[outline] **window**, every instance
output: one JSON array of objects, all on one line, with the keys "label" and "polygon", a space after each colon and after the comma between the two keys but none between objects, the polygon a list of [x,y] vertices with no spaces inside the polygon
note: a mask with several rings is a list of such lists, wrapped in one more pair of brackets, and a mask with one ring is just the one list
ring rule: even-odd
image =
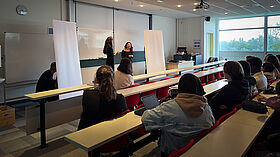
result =
[{"label": "window", "polygon": [[267,51],[276,52],[280,52],[280,16],[269,16],[268,19],[268,25],[267,42]]},{"label": "window", "polygon": [[264,51],[264,17],[256,17],[252,18],[233,19],[227,20],[220,20],[220,32],[219,36],[220,44],[220,51]]}]

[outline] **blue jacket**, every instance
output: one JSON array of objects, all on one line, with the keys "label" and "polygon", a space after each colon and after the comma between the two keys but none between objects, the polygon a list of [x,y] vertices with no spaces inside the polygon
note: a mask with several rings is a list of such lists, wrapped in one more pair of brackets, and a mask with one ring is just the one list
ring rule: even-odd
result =
[{"label": "blue jacket", "polygon": [[179,93],[176,98],[168,101],[151,110],[147,110],[143,113],[142,118],[142,122],[147,130],[161,129],[160,149],[162,153],[169,154],[187,145],[190,140],[194,138],[202,131],[211,127],[215,122],[210,106],[207,104],[207,100],[205,97],[192,94],[183,93]]}]

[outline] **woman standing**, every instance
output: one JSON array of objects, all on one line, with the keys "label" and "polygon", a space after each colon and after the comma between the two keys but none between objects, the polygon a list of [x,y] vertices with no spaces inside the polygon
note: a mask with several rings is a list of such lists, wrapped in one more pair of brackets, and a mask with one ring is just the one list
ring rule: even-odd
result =
[{"label": "woman standing", "polygon": [[133,57],[133,48],[131,42],[127,42],[125,45],[123,50],[122,51],[122,58],[129,58],[131,61]]},{"label": "woman standing", "polygon": [[[103,53],[107,55],[106,64],[106,65],[110,66],[113,70],[114,72],[114,59],[113,44],[113,39],[111,35],[110,37],[109,37],[106,39],[103,51]],[[116,53],[118,53],[117,51]]]}]

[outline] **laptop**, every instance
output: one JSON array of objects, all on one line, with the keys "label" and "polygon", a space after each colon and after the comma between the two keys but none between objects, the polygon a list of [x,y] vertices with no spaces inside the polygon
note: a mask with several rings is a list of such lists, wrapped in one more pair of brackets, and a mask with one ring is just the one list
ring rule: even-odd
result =
[{"label": "laptop", "polygon": [[138,109],[134,111],[135,114],[141,116],[142,116],[143,112],[148,109],[152,109],[155,108],[160,105],[160,101],[158,99],[155,94],[150,94],[152,95],[146,95],[148,96],[141,97],[141,101],[143,102],[144,107]]}]

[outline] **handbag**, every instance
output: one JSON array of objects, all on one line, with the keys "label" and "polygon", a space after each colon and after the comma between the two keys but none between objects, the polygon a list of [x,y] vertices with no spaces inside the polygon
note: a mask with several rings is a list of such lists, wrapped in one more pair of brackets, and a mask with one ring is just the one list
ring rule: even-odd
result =
[{"label": "handbag", "polygon": [[243,109],[248,111],[262,114],[266,114],[268,111],[265,105],[262,103],[256,101],[250,100],[246,100],[242,103],[243,105],[242,109],[243,107]]}]

